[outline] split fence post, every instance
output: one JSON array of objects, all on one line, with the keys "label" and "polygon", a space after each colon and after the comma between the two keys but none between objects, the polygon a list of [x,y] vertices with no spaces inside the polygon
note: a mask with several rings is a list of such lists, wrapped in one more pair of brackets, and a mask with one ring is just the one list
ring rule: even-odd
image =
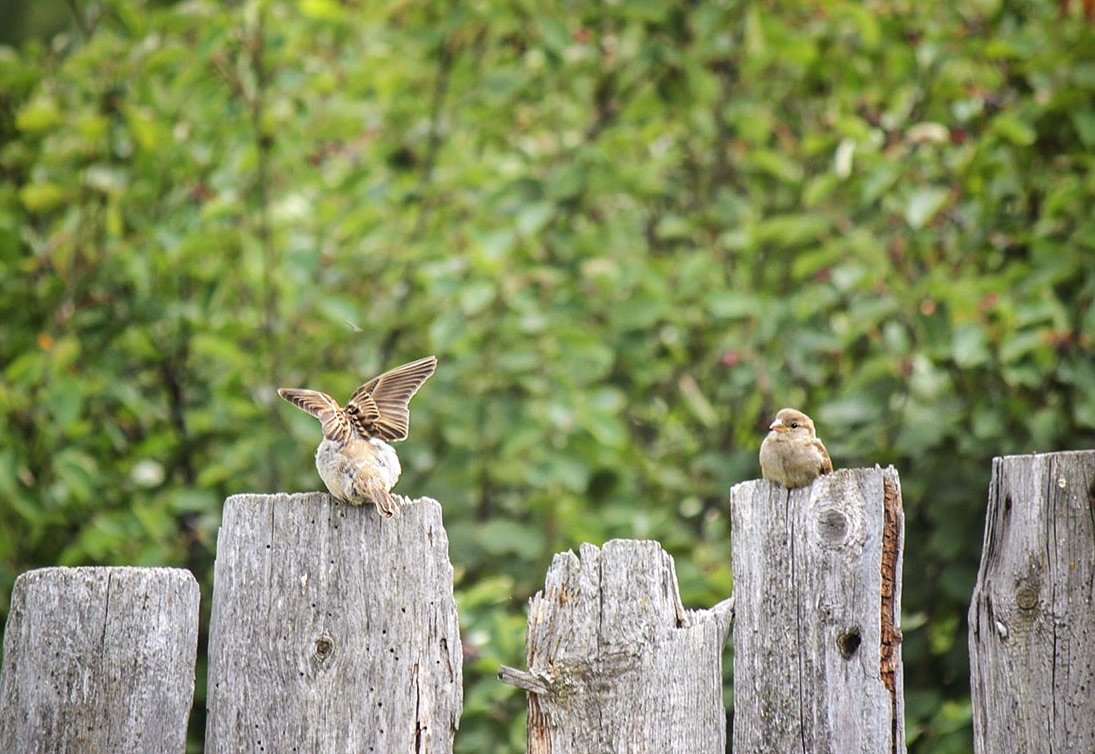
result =
[{"label": "split fence post", "polygon": [[724,754],[726,723],[721,684],[721,658],[734,607],[730,599],[709,610],[685,610],[681,605],[673,560],[656,541],[613,540],[601,548],[583,543],[579,558],[571,552],[556,554],[546,578],[545,588],[530,600],[527,640],[527,671],[502,666],[499,678],[528,692],[527,752],[533,754],[587,754],[591,752],[626,752],[630,754]]},{"label": "split fence post", "polygon": [[905,751],[900,631],[899,627],[903,522],[899,477],[893,468],[874,469],[843,469],[817,479],[811,487],[789,490],[768,481],[756,480],[735,485],[731,492],[732,554],[736,611],[734,635],[734,752],[810,750],[814,752],[891,754]]}]

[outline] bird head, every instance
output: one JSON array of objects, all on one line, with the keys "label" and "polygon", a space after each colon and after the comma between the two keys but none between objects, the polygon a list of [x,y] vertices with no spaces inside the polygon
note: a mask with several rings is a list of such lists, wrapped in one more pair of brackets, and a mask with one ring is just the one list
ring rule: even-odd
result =
[{"label": "bird head", "polygon": [[777,414],[774,420],[769,426],[770,430],[781,433],[791,433],[800,434],[811,437],[815,436],[815,427],[809,416],[793,408],[783,408]]}]

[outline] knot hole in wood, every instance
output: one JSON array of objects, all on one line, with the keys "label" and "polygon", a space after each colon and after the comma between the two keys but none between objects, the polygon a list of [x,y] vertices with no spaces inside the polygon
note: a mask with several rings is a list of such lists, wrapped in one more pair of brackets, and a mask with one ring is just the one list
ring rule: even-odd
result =
[{"label": "knot hole in wood", "polygon": [[1015,595],[1016,603],[1022,610],[1030,610],[1037,606],[1039,601],[1039,597],[1037,588],[1029,583],[1023,583],[1017,589]]},{"label": "knot hole in wood", "polygon": [[843,659],[848,660],[854,656],[862,642],[861,630],[859,626],[853,626],[838,636],[837,641],[838,648]]},{"label": "knot hole in wood", "polygon": [[810,490],[806,519],[810,539],[819,547],[829,550],[841,551],[841,558],[854,561],[862,551],[866,542],[866,512],[868,505],[863,491],[857,482],[854,470],[844,469],[821,477]]},{"label": "knot hole in wood", "polygon": [[822,542],[830,546],[840,546],[848,536],[849,521],[842,511],[835,509],[830,509],[819,512],[817,522],[817,528],[819,536]]},{"label": "knot hole in wood", "polygon": [[332,653],[334,645],[333,640],[330,636],[325,634],[319,636],[316,640],[314,646],[314,657],[321,662],[327,660]]}]

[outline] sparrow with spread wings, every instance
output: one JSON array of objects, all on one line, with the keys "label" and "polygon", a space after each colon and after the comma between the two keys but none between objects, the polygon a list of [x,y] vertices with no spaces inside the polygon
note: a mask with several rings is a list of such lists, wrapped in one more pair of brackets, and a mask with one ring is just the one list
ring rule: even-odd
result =
[{"label": "sparrow with spread wings", "polygon": [[309,389],[279,389],[280,396],[320,420],[324,437],[315,454],[316,467],[329,492],[340,501],[353,505],[373,502],[382,516],[389,517],[396,512],[396,503],[390,491],[400,477],[401,468],[396,452],[388,443],[406,439],[409,427],[409,401],[436,368],[437,357],[429,356],[403,365],[382,374],[361,385],[343,408],[327,394]]},{"label": "sparrow with spread wings", "polygon": [[808,486],[820,475],[831,473],[833,469],[832,461],[826,448],[816,434],[814,423],[809,416],[793,408],[783,408],[777,414],[774,420],[769,426],[770,431],[761,444],[759,457],[763,478],[780,484],[789,489]]}]

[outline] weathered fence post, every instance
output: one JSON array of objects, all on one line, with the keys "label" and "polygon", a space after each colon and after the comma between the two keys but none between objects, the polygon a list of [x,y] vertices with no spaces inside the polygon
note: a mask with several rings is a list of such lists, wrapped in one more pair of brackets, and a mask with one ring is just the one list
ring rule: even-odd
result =
[{"label": "weathered fence post", "polygon": [[969,637],[975,752],[1095,752],[1095,492],[1095,451],[1084,451],[994,458],[981,565],[969,612]]},{"label": "weathered fence post", "polygon": [[193,699],[198,627],[199,588],[191,573],[177,568],[47,568],[23,573],[15,583],[4,639],[4,652],[0,683],[0,750],[6,754],[53,753],[172,754],[185,752],[187,723]]},{"label": "weathered fence post", "polygon": [[381,519],[373,506],[356,507],[338,504],[325,494],[235,495],[226,501],[218,542],[210,633],[206,753],[254,752],[317,754],[413,752],[420,754],[450,752],[462,705],[462,656],[446,534],[438,502],[427,498],[406,502],[392,519]]},{"label": "weathered fence post", "polygon": [[738,484],[731,491],[732,547],[736,617],[734,633],[734,751],[877,753],[905,752],[899,619],[903,520],[899,480],[894,468],[846,469],[819,478],[811,487],[789,490],[761,479]]},{"label": "weathered fence post", "polygon": [[681,605],[673,560],[655,541],[613,540],[600,549],[588,544],[580,546],[580,559],[571,552],[556,554],[546,578],[545,589],[530,600],[527,636],[527,671],[502,667],[499,678],[528,692],[527,754],[587,754],[591,752],[616,752],[632,754],[722,754],[725,750],[725,715],[721,687],[721,655],[734,610],[729,600],[710,610],[686,611]]}]

